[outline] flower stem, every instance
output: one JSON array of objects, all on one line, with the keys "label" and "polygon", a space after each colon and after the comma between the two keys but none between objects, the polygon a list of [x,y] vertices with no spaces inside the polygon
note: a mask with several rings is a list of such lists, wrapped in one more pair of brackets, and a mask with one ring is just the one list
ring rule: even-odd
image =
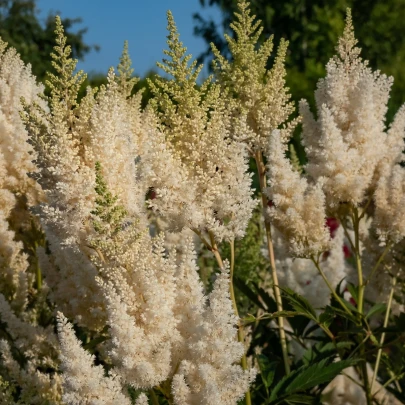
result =
[{"label": "flower stem", "polygon": [[364,292],[365,286],[363,282],[363,276],[361,258],[360,247],[360,243],[359,226],[360,220],[358,216],[358,212],[357,208],[354,208],[353,219],[353,226],[355,237],[355,250],[356,264],[358,279],[358,301],[357,305],[358,311],[361,315],[363,313],[364,299]]},{"label": "flower stem", "polygon": [[377,262],[374,266],[364,283],[365,286],[370,282],[375,272],[378,268],[382,262],[385,256],[391,247],[391,242],[388,242],[383,252],[380,256]]},{"label": "flower stem", "polygon": [[[380,339],[378,352],[377,355],[375,367],[371,383],[370,390],[371,394],[373,391],[373,387],[375,383],[381,359],[382,351],[382,347],[384,343],[385,339],[385,332],[383,332]],[[388,325],[391,308],[393,300],[394,293],[397,280],[396,277],[392,277],[392,285],[387,305],[383,326],[384,330]]]},{"label": "flower stem", "polygon": [[[266,232],[267,244],[270,261],[271,273],[273,284],[274,295],[277,306],[277,311],[282,311],[283,309],[281,295],[278,282],[278,279],[275,262],[275,257],[270,224],[268,219],[264,213],[268,206],[268,200],[265,194],[266,183],[266,173],[261,152],[260,151],[255,154],[255,158],[259,177],[260,189],[262,201],[263,214],[264,218]],[[278,322],[280,341],[286,375],[290,374],[290,368],[288,355],[287,342],[284,326],[284,318],[280,316],[277,319]]]},{"label": "flower stem", "polygon": [[156,393],[155,393],[153,388],[149,390],[149,391],[150,398],[152,405],[159,405],[159,401],[157,396]]},{"label": "flower stem", "polygon": [[321,268],[318,261],[312,256],[311,255],[311,259],[316,267],[321,276],[329,289],[336,300],[341,306],[348,314],[351,314],[351,312],[347,307],[331,285],[325,274]]},{"label": "flower stem", "polygon": [[[360,220],[357,207],[353,207],[352,214],[353,227],[355,238],[355,252],[356,264],[358,279],[358,298],[357,307],[359,315],[359,320],[360,324],[363,313],[364,301],[364,293],[365,285],[363,282],[363,275],[361,259],[360,244],[360,233],[359,228],[360,224]],[[363,345],[360,350],[360,354],[364,361],[361,364],[361,372],[364,385],[364,390],[366,395],[366,399],[367,405],[372,405],[372,398],[369,382],[365,349]]]}]

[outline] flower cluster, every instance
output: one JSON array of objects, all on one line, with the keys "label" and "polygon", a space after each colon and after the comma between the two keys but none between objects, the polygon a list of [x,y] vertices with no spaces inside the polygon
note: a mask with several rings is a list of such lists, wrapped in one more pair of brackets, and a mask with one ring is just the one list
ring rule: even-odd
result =
[{"label": "flower cluster", "polygon": [[[231,302],[228,269],[223,267],[209,298],[205,297],[195,261],[194,247],[190,241],[183,243],[180,253],[175,250],[167,251],[164,233],[152,237],[149,232],[146,200],[147,190],[154,189],[157,196],[149,202],[165,220],[174,221],[163,207],[172,205],[171,212],[180,213],[181,209],[164,199],[157,182],[170,187],[170,175],[177,182],[176,173],[168,173],[166,163],[179,164],[179,177],[185,173],[190,175],[180,187],[192,183],[197,194],[192,206],[199,210],[203,223],[195,223],[187,219],[183,226],[211,232],[219,239],[240,237],[255,203],[250,196],[250,176],[246,174],[243,147],[227,140],[226,112],[220,104],[218,91],[208,95],[215,110],[202,119],[204,133],[198,133],[201,156],[208,159],[195,169],[185,150],[175,147],[152,110],[140,111],[140,95],[130,96],[134,82],[131,77],[130,60],[125,46],[117,77],[112,69],[107,75],[107,84],[97,91],[90,89],[82,100],[78,100],[78,89],[84,77],[81,72],[74,74],[75,62],[71,58],[61,24],[58,18],[54,64],[59,75],[50,76],[49,109],[26,101],[23,117],[36,155],[37,177],[47,199],[37,209],[48,243],[46,248],[38,248],[37,253],[44,277],[49,287],[49,298],[64,314],[58,315],[58,328],[61,345],[63,401],[72,405],[81,398],[89,403],[129,403],[128,386],[145,391],[160,386],[178,405],[200,403],[236,403],[247,390],[255,375],[254,370],[243,370],[238,363],[244,352],[244,345],[236,340],[236,326],[238,322]],[[106,378],[102,366],[94,366],[94,359],[78,342],[71,325],[64,316],[71,318],[77,326],[86,330],[90,339],[101,339],[100,360],[112,370]],[[224,155],[216,161],[213,146],[224,149]],[[181,200],[181,191],[173,189],[172,196],[177,201]],[[145,404],[145,396],[141,395],[137,401]],[[239,209],[243,204],[247,207],[243,215]],[[208,205],[201,206],[203,197]],[[174,24],[169,14],[169,24]]]},{"label": "flower cluster", "polygon": [[[0,402],[7,404],[123,405],[165,402],[176,405],[235,405],[245,396],[247,405],[252,404],[249,389],[256,379],[255,359],[262,371],[262,383],[255,385],[273,403],[318,390],[307,382],[309,357],[318,355],[318,348],[292,364],[295,343],[308,348],[288,316],[298,314],[309,319],[304,336],[333,339],[319,352],[340,349],[314,365],[339,368],[343,362],[335,362],[368,329],[362,344],[346,357],[345,367],[358,364],[350,358],[357,350],[363,355],[360,376],[369,403],[371,393],[388,394],[383,385],[375,383],[390,314],[401,310],[402,283],[405,239],[405,173],[402,150],[405,133],[405,106],[399,110],[389,128],[384,124],[392,78],[374,71],[359,56],[349,11],[345,31],[316,91],[316,119],[305,101],[300,101],[300,117],[294,118],[295,110],[285,83],[287,42],[281,41],[272,68],[267,67],[273,46],[272,37],[258,46],[261,28],[250,13],[248,3],[240,0],[232,27],[236,37],[226,36],[232,57],[229,61],[213,46],[215,74],[200,84],[198,78],[201,70],[181,42],[172,14],[168,13],[168,49],[160,66],[169,77],[157,77],[148,83],[154,96],[145,109],[141,109],[141,92],[135,93],[133,72],[126,42],[117,70],[109,69],[105,84],[78,97],[86,75],[77,69],[59,17],[56,21],[56,44],[52,56],[54,72],[49,74],[47,97],[17,53],[0,40],[0,388]],[[247,360],[247,342],[252,342],[258,352],[270,349],[265,337],[276,317],[286,377],[279,376],[278,354],[271,363],[259,356]],[[371,329],[365,309],[369,301],[388,303],[382,333]],[[251,215],[256,205],[248,159],[254,159],[258,172],[264,225]],[[309,161],[303,168],[289,142],[302,120],[302,141]],[[355,326],[356,332],[342,342],[330,325],[337,319]],[[369,376],[364,346],[371,342],[377,349],[375,373]],[[249,245],[235,254],[235,241],[244,237],[249,221],[261,229],[244,240]],[[201,267],[215,256],[211,280],[204,285]],[[245,256],[244,281],[236,273],[235,258],[243,251]],[[269,264],[258,254],[264,233]],[[234,286],[240,288],[247,306],[240,310]],[[253,319],[256,335],[245,337],[245,324]],[[334,384],[345,388],[349,381],[338,377]],[[282,311],[287,298],[295,311]],[[301,377],[306,388],[294,391]],[[350,381],[357,379],[357,371],[350,369]],[[222,260],[228,247],[230,261]],[[271,314],[261,311],[275,307]],[[316,382],[320,388],[327,379]],[[280,398],[269,398],[283,391]]]},{"label": "flower cluster", "polygon": [[[152,104],[158,118],[159,128],[162,133],[160,145],[154,146],[153,180],[151,184],[157,196],[150,205],[169,221],[174,229],[186,227],[202,232],[212,233],[217,241],[230,240],[242,237],[256,202],[251,198],[251,179],[248,173],[247,152],[242,144],[231,140],[230,134],[231,120],[230,109],[221,93],[221,88],[209,78],[198,88],[196,82],[202,67],[196,68],[196,61],[189,64],[192,55],[186,55],[186,49],[181,42],[172,15],[168,12],[168,42],[169,50],[164,52],[170,59],[158,64],[171,78],[169,80],[157,77],[150,85],[155,96]],[[168,171],[174,179],[165,183]],[[159,159],[164,159],[164,164],[158,164]]]}]

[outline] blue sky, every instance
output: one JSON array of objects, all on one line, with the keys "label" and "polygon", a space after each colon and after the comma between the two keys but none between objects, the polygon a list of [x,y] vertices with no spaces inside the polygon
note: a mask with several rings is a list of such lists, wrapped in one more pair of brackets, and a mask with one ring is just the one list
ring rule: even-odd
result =
[{"label": "blue sky", "polygon": [[58,11],[62,17],[80,17],[84,20],[81,25],[77,24],[76,29],[80,27],[87,27],[88,31],[85,35],[85,42],[89,44],[98,44],[101,48],[99,52],[93,51],[86,56],[84,61],[79,62],[78,68],[88,72],[96,72],[107,73],[109,66],[116,66],[125,40],[129,40],[129,50],[136,76],[143,75],[150,69],[155,67],[156,61],[160,61],[163,56],[162,50],[166,48],[166,12],[169,8],[173,14],[181,36],[181,40],[193,57],[197,57],[206,47],[204,40],[193,35],[193,23],[192,14],[199,11],[205,16],[212,16],[216,22],[220,22],[220,12],[215,8],[208,8],[202,9],[198,0],[117,0],[113,1],[99,0],[37,0],[37,6],[40,11],[39,18],[45,18],[49,13]]}]

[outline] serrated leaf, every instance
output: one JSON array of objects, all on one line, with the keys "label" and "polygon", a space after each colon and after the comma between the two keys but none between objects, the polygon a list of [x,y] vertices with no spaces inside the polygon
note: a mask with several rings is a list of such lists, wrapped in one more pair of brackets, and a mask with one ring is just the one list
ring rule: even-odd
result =
[{"label": "serrated leaf", "polygon": [[[357,321],[357,319],[355,315],[353,314],[349,314],[341,308],[340,304],[338,307],[332,306],[330,307],[336,315],[340,315],[339,316],[356,323]],[[356,314],[357,312],[357,311],[351,304],[344,300],[343,300],[345,304],[350,304],[348,305],[349,309],[355,310],[354,311]]]},{"label": "serrated leaf", "polygon": [[[322,360],[319,362],[308,366],[304,366],[293,372],[289,375],[284,377],[276,386],[272,391],[270,398],[270,401],[274,401],[280,398],[284,398],[290,394],[294,394],[301,391],[305,391],[318,385],[329,382],[338,375],[339,375],[342,370],[359,362],[359,359],[353,359],[336,362],[329,364],[331,360],[327,358]],[[278,402],[270,402],[274,404]]]},{"label": "serrated leaf", "polygon": [[258,294],[251,290],[247,284],[244,281],[237,277],[234,277],[233,280],[234,284],[238,290],[242,293],[251,301],[260,308],[261,308],[266,311],[267,310],[263,304],[258,298]]},{"label": "serrated leaf", "polygon": [[324,312],[320,314],[319,318],[319,322],[324,325],[328,328],[332,322],[336,315],[331,308],[332,307],[327,306],[324,311]]},{"label": "serrated leaf", "polygon": [[257,318],[253,315],[251,314],[249,314],[243,318],[242,321],[244,325],[248,325],[248,324],[256,322]]},{"label": "serrated leaf", "polygon": [[265,290],[256,283],[252,282],[253,286],[256,290],[259,295],[266,305],[267,307],[267,311],[270,312],[276,312],[277,310],[277,305],[273,297],[268,294]]},{"label": "serrated leaf", "polygon": [[315,310],[312,306],[307,299],[301,296],[292,290],[286,287],[284,288],[280,288],[289,302],[293,309],[303,315],[316,322],[318,322],[318,319]]},{"label": "serrated leaf", "polygon": [[304,363],[308,365],[312,363],[319,362],[325,358],[329,358],[333,359],[338,353],[338,350],[348,349],[354,345],[354,343],[349,341],[344,341],[342,342],[338,342],[334,344],[333,342],[329,342],[325,344],[318,343],[308,349],[304,354],[302,360]]},{"label": "serrated leaf", "polygon": [[286,388],[286,393],[291,393],[299,391],[303,391],[323,383],[329,382],[338,375],[339,375],[342,370],[355,364],[359,361],[357,360],[345,360],[337,362],[327,365],[329,359],[322,359],[319,363],[312,365],[306,370],[299,374],[295,380]]},{"label": "serrated leaf", "polygon": [[275,376],[276,369],[278,365],[278,362],[270,362],[266,355],[261,354],[257,356],[258,366],[259,364],[261,378],[266,388],[266,390],[271,387],[272,384]]},{"label": "serrated leaf", "polygon": [[[318,323],[316,323],[314,324],[308,328],[302,333],[302,337],[305,338],[311,335],[311,333],[319,329],[320,327]],[[309,318],[304,318],[307,319]]]},{"label": "serrated leaf", "polygon": [[357,308],[352,304],[348,301],[344,299],[341,301],[343,301],[347,308],[349,308],[352,312],[357,313],[358,313]]},{"label": "serrated leaf", "polygon": [[377,303],[368,311],[365,317],[367,319],[372,316],[376,314],[381,313],[386,311],[386,305],[382,303]]},{"label": "serrated leaf", "polygon": [[260,316],[259,320],[272,319],[278,318],[281,317],[293,317],[299,315],[299,313],[294,311],[292,311],[282,310],[284,311],[280,311],[272,313],[266,313]]},{"label": "serrated leaf", "polygon": [[345,281],[345,277],[341,280],[340,281],[336,287],[335,292],[336,290],[337,295],[341,297],[343,296],[342,291],[342,283]]}]

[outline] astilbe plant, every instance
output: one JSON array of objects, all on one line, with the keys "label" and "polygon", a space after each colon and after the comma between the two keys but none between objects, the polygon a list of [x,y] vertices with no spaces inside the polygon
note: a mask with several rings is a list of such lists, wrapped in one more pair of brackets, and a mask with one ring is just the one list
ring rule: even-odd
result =
[{"label": "astilbe plant", "polygon": [[[49,74],[48,97],[14,50],[0,42],[0,402],[6,404],[205,405],[263,404],[359,404],[394,403],[403,397],[405,364],[388,358],[383,348],[402,355],[403,273],[405,234],[405,180],[402,149],[405,132],[405,107],[401,108],[388,128],[384,122],[392,79],[371,70],[359,55],[349,10],[345,30],[316,92],[316,119],[302,100],[297,118],[285,81],[286,40],[281,41],[271,68],[267,68],[273,47],[272,37],[259,45],[261,30],[246,1],[239,1],[232,28],[236,36],[226,36],[232,58],[228,62],[214,46],[214,74],[199,85],[198,77],[202,67],[193,62],[180,40],[172,14],[168,12],[168,57],[158,64],[169,77],[156,77],[148,83],[154,96],[145,110],[141,108],[141,92],[133,94],[134,78],[126,42],[117,70],[109,69],[106,84],[79,97],[85,74],[77,71],[59,17],[56,21],[56,45],[52,56],[54,72]],[[307,164],[302,168],[289,142],[301,123]],[[248,161],[253,161],[258,174],[262,216],[252,213],[257,205]],[[200,266],[208,262],[216,271],[204,285]]]},{"label": "astilbe plant", "polygon": [[[80,344],[73,339],[71,327],[60,314],[59,328],[62,345],[63,399],[66,403],[76,403],[81,398],[89,403],[99,397],[98,390],[105,391],[105,397],[101,393],[100,404],[118,400],[117,385],[125,392],[128,387],[149,391],[153,401],[156,388],[169,400],[177,404],[194,403],[233,403],[245,393],[256,372],[242,369],[237,363],[244,352],[243,344],[234,339],[236,319],[230,298],[228,268],[225,263],[208,299],[204,295],[193,257],[193,245],[187,242],[179,262],[174,252],[165,252],[163,235],[151,238],[146,225],[145,194],[156,177],[147,149],[141,150],[142,138],[159,129],[151,128],[156,119],[151,111],[139,112],[139,97],[129,96],[129,86],[134,83],[128,74],[128,56],[124,50],[117,80],[112,70],[108,74],[108,84],[96,93],[93,89],[79,102],[77,98],[78,87],[82,79],[81,73],[73,74],[75,64],[66,45],[62,27],[57,19],[57,45],[54,60],[55,69],[63,75],[50,77],[51,94],[49,112],[37,105],[26,106],[23,116],[30,134],[32,143],[38,155],[39,181],[48,199],[38,210],[49,242],[48,249],[39,251],[45,278],[49,280],[51,298],[59,308],[85,330],[90,340],[100,339],[103,343],[100,359],[115,377],[100,380],[100,388],[95,384],[101,368],[93,366],[91,357],[82,357]],[[83,365],[69,360],[75,350]],[[93,383],[88,382],[85,376],[77,377],[83,367]],[[154,149],[156,132],[151,135],[149,148]],[[175,292],[188,291],[187,297]]]},{"label": "astilbe plant", "polygon": [[[357,325],[371,332],[364,317],[370,307],[365,303],[366,287],[377,280],[388,294],[367,297],[373,302],[378,302],[382,299],[387,302],[384,326],[386,328],[393,301],[396,281],[403,271],[395,258],[395,248],[402,238],[405,224],[398,204],[403,197],[402,188],[404,170],[399,164],[402,159],[403,141],[405,125],[402,107],[387,131],[384,122],[392,79],[370,69],[360,57],[360,50],[356,45],[350,12],[348,11],[345,30],[337,45],[337,55],[331,59],[327,66],[327,76],[319,82],[315,93],[318,112],[317,121],[313,118],[305,101],[300,102],[303,126],[302,138],[309,161],[305,166],[306,176],[301,176],[294,171],[281,149],[287,150],[287,140],[274,130],[270,136],[268,156],[269,187],[268,194],[274,204],[269,209],[269,215],[275,220],[275,224],[287,240],[292,256],[310,258],[331,290],[337,303],[346,314],[355,317]],[[328,250],[325,223],[325,217],[335,218],[343,229],[354,260],[356,276],[351,292],[356,308],[349,307],[330,282],[331,278],[321,256]],[[365,346],[358,340],[360,353],[363,358],[361,369],[361,379],[365,394],[362,401],[372,404],[375,392],[375,382],[381,358],[382,348],[378,348],[374,372],[370,372],[366,363]],[[385,333],[381,333],[380,342],[376,346],[384,344]],[[301,190],[300,186],[304,181],[307,185]],[[304,209],[307,199],[311,202]],[[376,271],[380,277],[375,277]]]},{"label": "astilbe plant", "polygon": [[19,115],[21,96],[29,102],[36,103],[46,109],[46,103],[38,97],[43,90],[43,86],[37,83],[31,72],[30,66],[25,66],[16,51],[0,40],[0,206],[0,354],[1,358],[0,369],[1,380],[6,382],[2,402],[13,404],[13,393],[18,392],[22,401],[33,404],[48,403],[57,403],[61,400],[60,378],[57,373],[59,349],[56,336],[53,330],[51,309],[47,304],[48,287],[43,281],[37,264],[36,247],[43,244],[43,238],[38,222],[28,209],[44,200],[44,196],[40,186],[26,174],[37,170],[31,161],[34,150],[27,142],[28,134]]}]

